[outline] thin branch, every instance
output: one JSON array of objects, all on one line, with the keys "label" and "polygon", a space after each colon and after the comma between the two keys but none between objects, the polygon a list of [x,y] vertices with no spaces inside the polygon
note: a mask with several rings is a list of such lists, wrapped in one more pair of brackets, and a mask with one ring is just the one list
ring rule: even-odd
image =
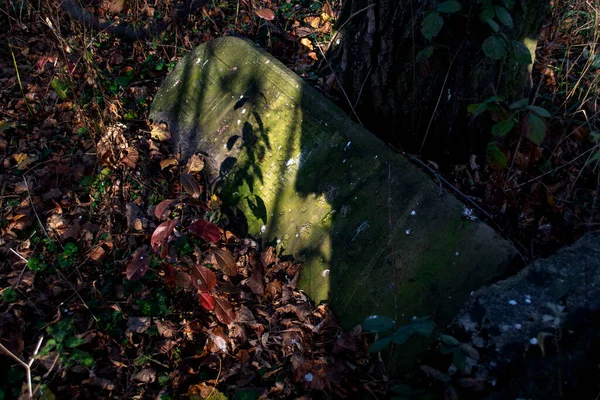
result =
[{"label": "thin branch", "polygon": [[363,126],[364,126],[356,112],[348,96],[341,83],[330,64],[320,46],[318,45],[317,45],[323,58],[332,72],[334,77],[338,83],[342,92],[344,95],[354,115],[359,123]]},{"label": "thin branch", "polygon": [[453,57],[448,68],[440,93],[437,100],[436,105],[433,111],[426,131],[421,145],[420,152],[422,153],[423,148],[427,138],[429,131],[443,95],[446,84],[452,67],[454,62],[460,51],[464,43],[464,40],[460,45]]},{"label": "thin branch", "polygon": [[370,8],[375,6],[375,4],[372,4],[350,15],[348,19],[338,28],[330,41],[330,45],[327,47],[330,47],[331,43],[335,43],[335,38],[336,40],[337,36],[342,30],[354,17]]},{"label": "thin branch", "polygon": [[8,355],[16,361],[26,370],[27,378],[27,382],[29,397],[33,399],[33,391],[31,373],[31,367],[40,348],[43,340],[43,336],[40,338],[30,359],[27,363],[23,361],[13,353],[0,343],[0,348]]},{"label": "thin branch", "polygon": [[595,150],[600,147],[600,144],[597,144],[597,145],[589,149],[581,154],[570,161],[556,168],[550,170],[538,176],[518,185],[513,188],[509,188],[504,191],[506,191],[513,190],[537,180],[549,174],[557,171],[571,164],[580,158]]}]

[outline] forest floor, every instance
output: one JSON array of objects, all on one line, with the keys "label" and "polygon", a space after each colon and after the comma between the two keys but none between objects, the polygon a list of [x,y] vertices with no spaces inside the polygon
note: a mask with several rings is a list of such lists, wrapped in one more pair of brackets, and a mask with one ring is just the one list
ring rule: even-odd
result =
[{"label": "forest floor", "polygon": [[[307,81],[328,94],[334,78],[320,63],[339,12],[340,3],[282,0],[201,2],[189,15],[172,1],[147,2],[110,0],[77,14],[77,6],[61,8],[59,2],[2,1],[0,72],[0,346],[22,360],[0,365],[0,399],[27,398],[30,386],[42,398],[193,398],[338,398],[358,390],[384,399],[392,388],[399,396],[413,389],[389,384],[381,360],[368,354],[368,342],[360,327],[344,334],[326,305],[315,306],[294,286],[300,266],[249,239],[237,237],[226,224],[219,198],[203,182],[201,157],[184,164],[163,144],[165,134],[145,120],[155,92],[178,60],[197,45],[223,35],[245,36],[259,43]],[[553,8],[543,31],[533,75],[541,102],[552,114],[543,146],[508,136],[502,147],[509,164],[502,171],[490,167],[485,157],[442,168],[455,189],[477,200],[528,260],[549,255],[600,224],[597,208],[600,181],[597,127],[600,70],[598,9],[577,4]],[[415,395],[448,396],[448,386],[431,373],[414,377]],[[142,34],[116,29],[117,25],[141,27]],[[462,381],[468,391],[474,381]],[[28,370],[34,382],[27,385]]]}]

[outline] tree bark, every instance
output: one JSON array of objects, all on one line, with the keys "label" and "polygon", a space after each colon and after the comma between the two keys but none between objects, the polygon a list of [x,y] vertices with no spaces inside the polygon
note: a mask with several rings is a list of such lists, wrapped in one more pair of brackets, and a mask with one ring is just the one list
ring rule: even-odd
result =
[{"label": "tree bark", "polygon": [[[473,152],[480,152],[489,140],[489,126],[484,126],[484,119],[470,120],[466,105],[482,101],[494,95],[503,96],[507,102],[529,96],[534,90],[530,77],[531,65],[517,64],[507,57],[494,61],[483,53],[482,44],[493,32],[491,27],[480,19],[482,3],[460,0],[461,10],[454,13],[439,13],[444,22],[440,33],[429,42],[421,31],[422,20],[440,4],[440,0],[347,0],[343,5],[337,34],[329,50],[329,62],[346,94],[364,125],[386,141],[403,150],[425,154],[439,161],[448,160],[450,154],[461,157]],[[515,40],[526,43],[533,58],[538,35],[549,0],[517,0],[510,12],[513,22],[511,27],[500,25],[500,32],[508,41]],[[428,47],[433,51],[429,58],[417,56]],[[507,1],[493,0],[493,4],[504,5]]]}]

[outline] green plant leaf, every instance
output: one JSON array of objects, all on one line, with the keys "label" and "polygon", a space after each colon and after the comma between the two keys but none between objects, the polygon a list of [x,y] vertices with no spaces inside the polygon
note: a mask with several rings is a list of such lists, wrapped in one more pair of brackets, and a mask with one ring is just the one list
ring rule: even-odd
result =
[{"label": "green plant leaf", "polygon": [[75,336],[68,336],[65,340],[64,342],[65,346],[70,348],[74,348],[86,343],[84,339],[80,338],[78,338]]},{"label": "green plant leaf", "polygon": [[515,4],[515,1],[513,0],[501,0],[501,1],[508,10],[512,10]]},{"label": "green plant leaf", "polygon": [[499,25],[492,19],[487,19],[485,22],[488,24],[495,33],[498,33],[500,29]]},{"label": "green plant leaf", "polygon": [[389,331],[393,330],[395,325],[395,321],[391,318],[384,316],[376,315],[372,315],[365,318],[363,322],[363,330],[366,332],[373,332],[380,333]]},{"label": "green plant leaf", "polygon": [[482,48],[485,54],[491,59],[498,60],[505,56],[507,50],[506,45],[506,41],[501,37],[496,35],[492,35],[487,38],[482,44]]},{"label": "green plant leaf", "polygon": [[598,160],[600,160],[600,150],[599,150],[587,161],[586,165],[590,164],[597,161]]},{"label": "green plant leaf", "polygon": [[499,6],[495,6],[494,8],[495,14],[499,21],[504,25],[509,28],[513,28],[513,20],[510,14],[506,8]]},{"label": "green plant leaf", "polygon": [[431,46],[429,46],[419,51],[416,56],[415,59],[418,60],[422,58],[428,59],[429,58],[430,58],[433,53],[433,47]]},{"label": "green plant leaf", "polygon": [[432,11],[427,14],[423,20],[421,24],[421,31],[423,35],[426,39],[431,40],[436,36],[437,36],[443,26],[444,22],[440,14],[436,11]]},{"label": "green plant leaf", "polygon": [[457,339],[452,336],[443,334],[441,334],[440,336],[439,334],[440,341],[445,344],[451,346],[456,346],[460,343]]},{"label": "green plant leaf", "polygon": [[503,137],[512,130],[514,126],[514,122],[511,118],[507,118],[509,119],[499,121],[493,126],[491,131],[494,136]]},{"label": "green plant leaf", "polygon": [[436,9],[440,12],[443,13],[454,13],[460,11],[461,7],[460,3],[454,0],[449,0],[441,3],[437,5]]},{"label": "green plant leaf", "polygon": [[499,148],[496,143],[493,142],[488,144],[487,152],[489,159],[490,165],[493,169],[497,170],[501,170],[507,167],[507,158],[505,154]]},{"label": "green plant leaf", "polygon": [[368,351],[370,352],[370,353],[383,351],[386,347],[387,348],[392,341],[395,335],[391,335],[377,340],[371,345]]},{"label": "green plant leaf", "polygon": [[5,302],[10,303],[12,303],[16,301],[18,296],[17,297],[17,293],[12,287],[8,287],[2,294],[2,298]]},{"label": "green plant leaf", "polygon": [[51,82],[51,86],[61,100],[67,99],[67,95],[69,87],[68,82],[60,80],[60,79],[55,77]]},{"label": "green plant leaf", "polygon": [[528,48],[522,43],[518,41],[511,40],[509,46],[509,55],[511,60],[519,64],[525,64],[527,65],[532,63],[532,59],[531,54]]},{"label": "green plant leaf", "polygon": [[472,103],[474,104],[470,104],[467,106],[467,110],[469,114],[474,114],[480,106],[483,103]]},{"label": "green plant leaf", "polygon": [[526,108],[531,111],[538,115],[538,116],[546,118],[550,118],[551,116],[551,114],[545,109],[541,107],[530,105],[529,104]]},{"label": "green plant leaf", "polygon": [[94,362],[94,360],[92,356],[88,353],[77,349],[73,349],[71,356],[72,359],[78,362],[82,365],[89,368],[93,366]]},{"label": "green plant leaf", "polygon": [[493,19],[495,14],[494,9],[491,4],[486,4],[482,9],[481,14],[480,12],[479,17],[482,22],[486,22]]},{"label": "green plant leaf", "polygon": [[509,105],[509,108],[514,110],[515,109],[521,109],[526,107],[529,103],[529,99],[528,98],[524,98],[519,100],[518,100]]},{"label": "green plant leaf", "polygon": [[435,328],[435,323],[428,318],[430,317],[424,317],[417,319],[413,320],[410,324],[402,327],[397,330],[393,335],[393,342],[397,344],[403,344],[407,342],[413,335],[418,334],[425,336],[430,336],[433,332]]},{"label": "green plant leaf", "polygon": [[492,96],[490,97],[483,102],[488,104],[496,102],[501,101],[505,100],[504,99],[502,96]]},{"label": "green plant leaf", "polygon": [[523,129],[524,136],[539,146],[543,140],[546,134],[546,123],[539,116],[532,112],[527,114],[524,118]]}]

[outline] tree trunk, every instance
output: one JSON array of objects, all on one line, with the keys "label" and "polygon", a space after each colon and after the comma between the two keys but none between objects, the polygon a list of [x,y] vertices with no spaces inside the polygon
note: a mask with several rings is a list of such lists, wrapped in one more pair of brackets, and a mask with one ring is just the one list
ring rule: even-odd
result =
[{"label": "tree trunk", "polygon": [[[533,60],[539,30],[547,7],[548,0],[518,0],[511,6],[512,0],[452,1],[443,3],[438,0],[347,0],[342,7],[339,30],[329,51],[329,62],[363,124],[386,141],[404,150],[424,154],[437,160],[449,160],[449,154],[461,157],[473,152],[480,152],[489,139],[489,126],[484,126],[486,119],[471,120],[466,107],[495,95],[503,96],[506,101],[517,100],[532,94],[531,64],[515,62],[515,57],[509,52],[496,61],[482,51],[482,44],[491,34],[501,39],[508,49],[515,40],[528,47]],[[429,41],[421,30],[424,18],[436,12],[443,22],[442,29]],[[490,23],[483,22],[481,15],[484,5],[493,11]],[[504,15],[499,16],[494,13],[498,6],[507,11],[512,22]],[[449,13],[448,8],[456,8],[460,2],[460,10]],[[493,31],[496,22],[499,33]]]}]

